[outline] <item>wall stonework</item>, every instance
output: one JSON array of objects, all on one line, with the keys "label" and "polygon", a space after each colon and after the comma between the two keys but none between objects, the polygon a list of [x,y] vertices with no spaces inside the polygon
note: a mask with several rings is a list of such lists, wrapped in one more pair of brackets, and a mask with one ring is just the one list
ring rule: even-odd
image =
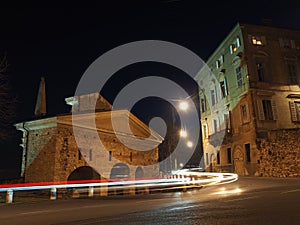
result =
[{"label": "wall stonework", "polygon": [[[125,115],[130,115],[130,125],[134,135],[126,134],[122,125],[116,132],[112,129],[110,112],[95,112],[97,131],[89,127],[77,127],[77,132],[74,134],[71,114],[25,122],[16,125],[17,129],[23,132],[23,155],[22,167],[24,171],[25,182],[65,181],[70,179],[74,179],[73,172],[78,172],[75,178],[80,179],[111,179],[117,177],[121,178],[154,177],[159,176],[158,155],[158,144],[162,141],[161,137],[150,131],[150,129],[137,118],[125,110],[113,111],[119,121],[124,122]],[[134,137],[141,139],[149,138],[138,145],[140,151],[131,149],[126,144],[131,143],[133,147],[137,143]],[[84,168],[88,168],[94,171],[96,175],[91,177],[88,173],[83,175]],[[77,115],[76,120],[83,120],[93,114],[85,114]],[[123,135],[125,144],[118,139],[117,135]],[[153,146],[152,150],[142,151],[143,148]],[[99,144],[99,137],[103,145]]]},{"label": "wall stonework", "polygon": [[285,130],[269,131],[267,138],[262,138],[257,140],[257,145],[260,152],[260,160],[259,169],[256,174],[257,176],[276,177],[300,177],[300,144],[299,146],[300,129],[283,129]]}]

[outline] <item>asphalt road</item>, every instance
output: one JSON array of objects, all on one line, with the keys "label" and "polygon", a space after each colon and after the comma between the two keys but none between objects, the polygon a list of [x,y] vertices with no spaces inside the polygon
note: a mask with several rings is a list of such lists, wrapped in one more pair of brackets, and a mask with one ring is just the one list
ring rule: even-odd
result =
[{"label": "asphalt road", "polygon": [[107,224],[111,225],[122,224],[144,225],[151,224],[174,225],[178,224],[183,225],[218,225],[249,224],[253,225],[266,224],[275,225],[280,224],[285,225],[300,224],[300,178],[287,178],[283,179],[271,178],[248,178],[241,178],[234,183],[215,186],[211,186],[185,192],[177,192],[130,196],[96,197],[92,198],[49,201],[42,201],[26,203],[0,204],[0,224],[3,225],[44,225],[48,224],[73,225],[90,225]]}]

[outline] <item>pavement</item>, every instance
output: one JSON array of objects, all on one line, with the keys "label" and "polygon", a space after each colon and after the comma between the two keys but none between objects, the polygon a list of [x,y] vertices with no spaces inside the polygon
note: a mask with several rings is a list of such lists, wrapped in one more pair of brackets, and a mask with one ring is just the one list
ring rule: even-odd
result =
[{"label": "pavement", "polygon": [[39,225],[43,224],[70,225],[122,224],[145,225],[150,224],[175,225],[173,224],[188,225],[207,224],[211,225],[218,224],[222,225],[247,224],[270,224],[274,225],[281,224],[283,225],[290,224],[300,225],[300,178],[272,178],[250,177],[242,177],[234,183],[212,186],[180,192],[159,193],[142,195],[128,196],[115,196],[60,200],[53,201],[47,200],[32,202],[25,202],[9,204],[0,204],[0,224],[3,225]]}]

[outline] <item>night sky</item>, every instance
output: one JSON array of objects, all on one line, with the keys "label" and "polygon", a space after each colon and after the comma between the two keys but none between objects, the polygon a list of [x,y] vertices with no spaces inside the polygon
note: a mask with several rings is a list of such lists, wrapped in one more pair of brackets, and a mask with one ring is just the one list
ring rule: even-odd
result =
[{"label": "night sky", "polygon": [[[0,8],[1,27],[0,32],[0,55],[6,54],[10,65],[9,72],[11,78],[12,90],[18,98],[18,112],[17,121],[32,120],[40,78],[44,76],[46,81],[47,107],[48,116],[67,112],[71,109],[64,102],[65,97],[73,96],[78,82],[84,72],[90,64],[102,54],[111,49],[125,43],[140,40],[161,40],[173,42],[189,48],[205,61],[214,50],[238,22],[260,24],[263,18],[272,19],[274,26],[292,27],[300,29],[299,1],[286,1],[279,3],[272,1],[210,1],[200,4],[203,1],[175,0],[168,0],[164,1],[145,1],[146,3],[138,3],[126,1],[99,1],[100,3],[88,5],[62,5],[53,8],[37,7],[28,3],[27,8]],[[148,75],[161,73],[166,74],[177,74],[174,80],[184,86],[191,95],[195,92],[195,86],[192,81],[186,80],[186,75],[170,67],[146,63],[140,65],[133,65],[119,72],[103,90],[101,94],[111,102],[123,85],[141,75],[147,73]],[[0,177],[4,170],[15,171],[19,169],[19,160],[14,145],[3,145],[0,150],[4,152],[0,160]],[[137,110],[137,114],[146,122],[149,116]],[[9,158],[4,160],[5,153]]]}]

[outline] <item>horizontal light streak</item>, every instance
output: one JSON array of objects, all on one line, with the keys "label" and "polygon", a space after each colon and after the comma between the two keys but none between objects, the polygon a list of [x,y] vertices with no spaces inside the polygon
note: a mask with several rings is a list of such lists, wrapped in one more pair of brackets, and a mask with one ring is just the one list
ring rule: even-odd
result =
[{"label": "horizontal light streak", "polygon": [[196,186],[200,186],[221,184],[233,182],[238,179],[238,175],[231,173],[219,173],[201,172],[193,171],[186,169],[177,171],[173,171],[173,178],[154,178],[138,179],[116,180],[80,180],[76,181],[48,182],[25,183],[17,184],[10,184],[0,185],[0,192],[13,191],[24,191],[37,190],[50,189],[69,188],[108,187],[112,187],[121,189],[132,188],[176,188]]}]

